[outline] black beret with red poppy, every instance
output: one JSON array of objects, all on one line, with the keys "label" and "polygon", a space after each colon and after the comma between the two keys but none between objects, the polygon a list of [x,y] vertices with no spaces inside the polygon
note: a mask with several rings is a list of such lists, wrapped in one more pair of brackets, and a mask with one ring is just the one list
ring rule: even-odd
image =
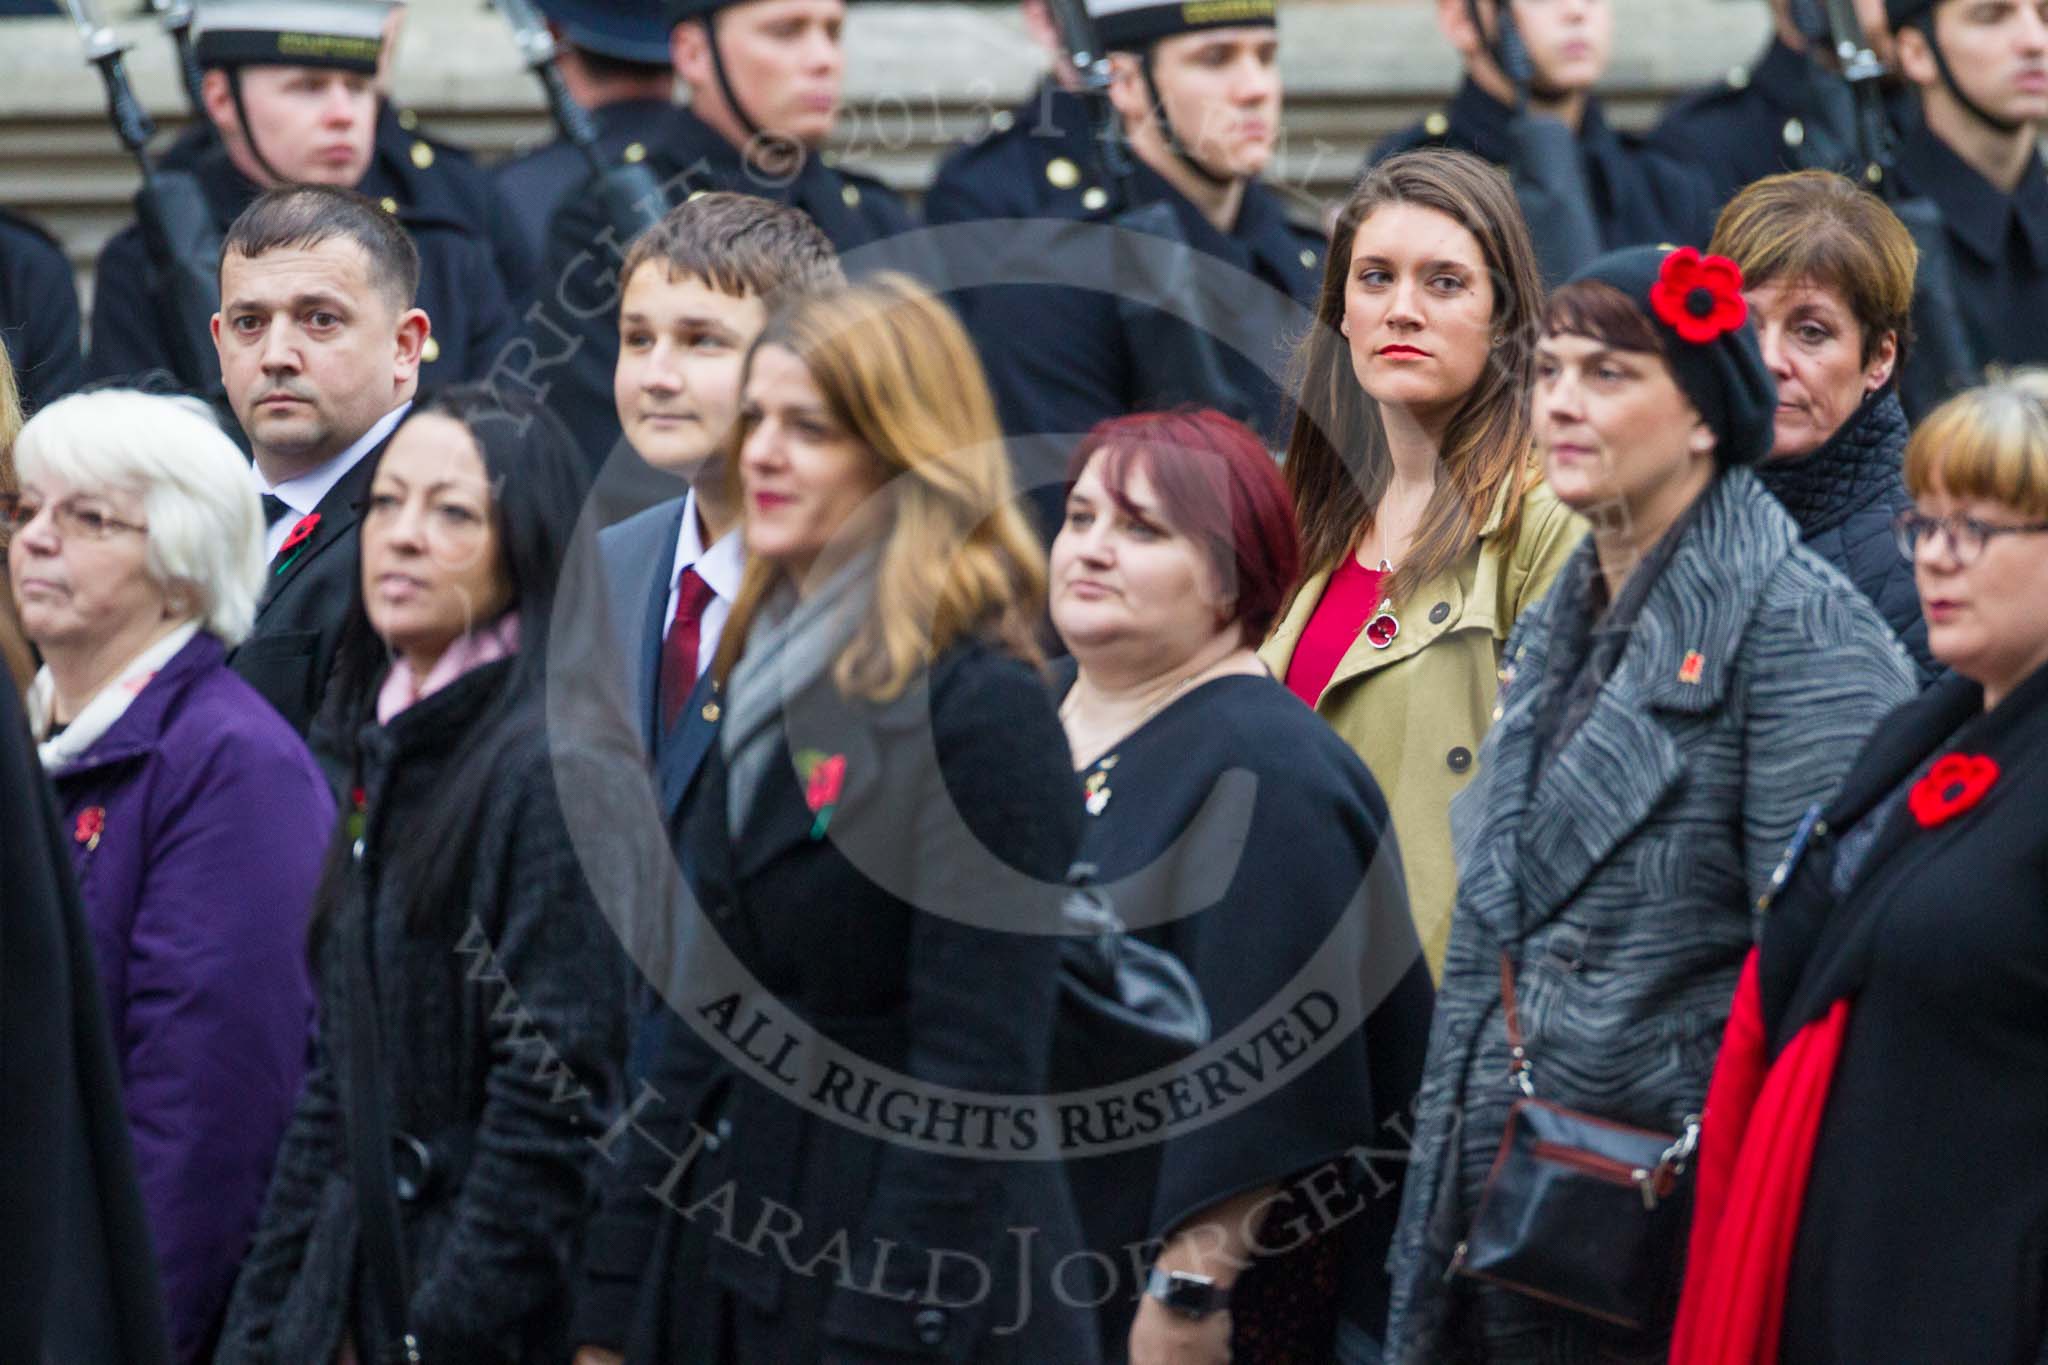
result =
[{"label": "black beret with red poppy", "polygon": [[1739,268],[1724,256],[1704,256],[1693,247],[1640,246],[1611,252],[1593,261],[1574,276],[1572,282],[1601,281],[1620,291],[1653,323],[1674,378],[1717,437],[1716,459],[1724,466],[1760,463],[1772,449],[1776,387],[1748,318]]}]

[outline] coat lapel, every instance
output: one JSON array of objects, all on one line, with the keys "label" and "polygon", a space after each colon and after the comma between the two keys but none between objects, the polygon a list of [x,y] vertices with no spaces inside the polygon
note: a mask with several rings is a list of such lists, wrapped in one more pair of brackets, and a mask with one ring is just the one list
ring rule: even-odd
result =
[{"label": "coat lapel", "polygon": [[[734,856],[735,876],[746,879],[789,850],[810,841],[817,817],[807,802],[799,761],[807,752],[845,759],[844,776],[831,821],[835,834],[873,818],[896,819],[901,812],[871,809],[870,797],[879,779],[881,767],[877,726],[899,729],[925,719],[926,685],[917,683],[895,700],[879,707],[845,698],[827,676],[786,702],[782,733],[784,761],[777,763],[764,783],[752,809],[742,814]],[[927,725],[922,736],[928,749],[931,741]]]},{"label": "coat lapel", "polygon": [[309,539],[299,546],[279,553],[268,567],[268,579],[258,610],[259,616],[313,563],[338,542],[348,537],[360,519],[360,502],[367,490],[371,471],[382,447],[381,443],[356,462],[329,490],[314,510],[319,520]]},{"label": "coat lapel", "polygon": [[719,695],[718,685],[708,669],[700,678],[674,729],[663,735],[654,746],[656,774],[664,820],[673,820],[682,801],[718,733],[716,699]]},{"label": "coat lapel", "polygon": [[[666,572],[673,565],[688,499],[678,499],[674,517],[662,519],[662,536],[648,547],[643,563],[643,594],[639,606],[637,639],[628,656],[631,662],[629,702],[639,720],[647,752],[656,753],[660,746],[659,683],[662,650],[667,630],[668,603],[672,586]],[[702,703],[693,697],[691,706],[700,708]]]},{"label": "coat lapel", "polygon": [[[1538,777],[1520,830],[1524,931],[1550,919],[1594,870],[1648,819],[1685,770],[1684,758],[1670,727],[1671,718],[1711,713],[1724,705],[1746,622],[1762,585],[1794,545],[1795,527],[1746,469],[1724,473],[1701,495],[1704,501],[1645,601],[1621,658],[1599,693],[1591,713]],[[1519,712],[1522,774],[1533,760],[1535,696]],[[1556,610],[1578,609],[1554,598],[1543,619],[1554,623]],[[1576,553],[1594,554],[1590,540]],[[1530,692],[1554,686],[1547,678]]]}]

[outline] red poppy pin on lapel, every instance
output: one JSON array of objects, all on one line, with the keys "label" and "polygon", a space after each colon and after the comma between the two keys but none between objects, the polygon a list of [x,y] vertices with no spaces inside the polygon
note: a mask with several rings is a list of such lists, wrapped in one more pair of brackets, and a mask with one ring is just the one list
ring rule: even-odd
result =
[{"label": "red poppy pin on lapel", "polygon": [[816,840],[824,836],[841,794],[846,770],[846,760],[843,754],[826,755],[817,750],[803,750],[797,756],[798,766],[804,777],[806,805],[816,816],[809,838]]},{"label": "red poppy pin on lapel", "polygon": [[89,806],[80,811],[74,824],[74,840],[90,852],[96,849],[105,827],[105,812],[102,806]]},{"label": "red poppy pin on lapel", "polygon": [[280,546],[277,554],[280,560],[274,572],[282,573],[295,561],[301,548],[311,537],[321,521],[321,514],[315,512],[302,517],[292,528]]},{"label": "red poppy pin on lapel", "polygon": [[1679,683],[1697,685],[1702,681],[1705,663],[1704,657],[1697,649],[1686,653],[1678,670],[1677,676]]},{"label": "red poppy pin on lapel", "polygon": [[1921,828],[1932,828],[1966,811],[1976,805],[1995,783],[1999,774],[1998,764],[1987,755],[1947,754],[1938,759],[1926,774],[1909,790],[1909,808]]}]

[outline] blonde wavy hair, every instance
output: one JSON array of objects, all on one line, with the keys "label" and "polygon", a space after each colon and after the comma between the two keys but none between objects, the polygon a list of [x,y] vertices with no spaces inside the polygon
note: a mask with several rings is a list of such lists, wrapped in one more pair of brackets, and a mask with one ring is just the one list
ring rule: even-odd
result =
[{"label": "blonde wavy hair", "polygon": [[[873,610],[833,666],[833,680],[843,694],[883,702],[899,696],[939,654],[966,635],[981,635],[1029,662],[1040,662],[1035,635],[1046,595],[1046,564],[1041,546],[1019,509],[1007,456],[982,366],[960,322],[941,301],[907,276],[886,273],[861,284],[804,296],[770,320],[748,360],[769,345],[786,349],[803,363],[835,421],[868,451],[884,484],[885,517]],[[750,559],[713,667],[724,683],[743,650],[750,625],[782,572],[772,562]],[[741,423],[726,448],[734,488],[746,423]]]}]

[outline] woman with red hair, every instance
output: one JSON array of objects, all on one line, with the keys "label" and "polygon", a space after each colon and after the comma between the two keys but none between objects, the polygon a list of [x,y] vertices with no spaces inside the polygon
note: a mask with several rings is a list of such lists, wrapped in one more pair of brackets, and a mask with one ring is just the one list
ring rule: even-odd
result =
[{"label": "woman with red hair", "polygon": [[1051,617],[1070,653],[1061,707],[1087,817],[1080,857],[1130,930],[1177,955],[1196,977],[1211,1015],[1211,1047],[1155,1085],[1140,1077],[1080,1110],[1094,1119],[1067,1132],[1069,1171],[1094,1256],[1109,1358],[1135,1361],[1375,1359],[1386,1308],[1385,1251],[1399,1197],[1398,1164],[1368,1172],[1346,1155],[1360,1148],[1398,1148],[1425,1047],[1433,990],[1411,919],[1385,801],[1357,755],[1267,672],[1255,654],[1297,573],[1299,554],[1289,494],[1270,457],[1248,429],[1214,411],[1132,415],[1100,424],[1071,457],[1065,518],[1051,553]]}]

